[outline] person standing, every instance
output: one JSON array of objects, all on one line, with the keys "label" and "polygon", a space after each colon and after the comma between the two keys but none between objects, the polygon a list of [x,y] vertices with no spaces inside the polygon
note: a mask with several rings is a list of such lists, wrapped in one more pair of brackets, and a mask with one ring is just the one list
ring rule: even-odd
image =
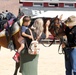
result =
[{"label": "person standing", "polygon": [[65,35],[67,38],[67,44],[65,45],[66,44],[62,44],[62,47],[65,53],[65,63],[66,75],[76,75],[76,17],[72,15],[73,16],[67,17],[69,18],[65,21],[67,24],[67,26],[65,30]]}]

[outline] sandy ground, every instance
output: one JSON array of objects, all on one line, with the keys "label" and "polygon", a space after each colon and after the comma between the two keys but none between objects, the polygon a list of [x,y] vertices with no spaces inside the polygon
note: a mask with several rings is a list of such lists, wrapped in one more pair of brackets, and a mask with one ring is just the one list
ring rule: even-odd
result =
[{"label": "sandy ground", "polygon": [[[65,75],[64,59],[64,55],[59,55],[58,52],[58,45],[55,44],[50,47],[43,47],[45,46],[41,45],[40,44],[41,48],[39,59],[38,66],[38,75],[49,75],[47,74],[52,75]],[[11,50],[2,47],[0,53],[0,75],[13,75],[15,67],[15,62],[12,58],[15,52],[13,51],[9,51]],[[19,73],[18,71],[18,75],[22,75]]]}]

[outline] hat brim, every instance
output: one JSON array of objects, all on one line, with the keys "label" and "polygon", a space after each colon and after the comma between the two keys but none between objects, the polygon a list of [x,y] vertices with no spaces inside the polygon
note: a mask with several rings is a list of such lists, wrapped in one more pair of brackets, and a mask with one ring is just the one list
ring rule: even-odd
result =
[{"label": "hat brim", "polygon": [[74,22],[69,22],[67,23],[69,27],[70,26],[75,26],[76,25],[76,21]]}]

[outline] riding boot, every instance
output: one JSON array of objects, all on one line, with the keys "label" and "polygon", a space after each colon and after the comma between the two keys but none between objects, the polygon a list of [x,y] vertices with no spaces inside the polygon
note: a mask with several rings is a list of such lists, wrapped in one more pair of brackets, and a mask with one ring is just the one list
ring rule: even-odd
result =
[{"label": "riding boot", "polygon": [[16,52],[14,56],[13,55],[13,59],[17,62],[19,62],[20,53]]}]

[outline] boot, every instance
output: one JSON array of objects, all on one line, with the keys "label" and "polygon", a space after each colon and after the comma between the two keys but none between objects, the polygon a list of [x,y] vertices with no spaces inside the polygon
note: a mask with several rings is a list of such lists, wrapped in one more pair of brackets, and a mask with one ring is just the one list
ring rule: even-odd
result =
[{"label": "boot", "polygon": [[17,62],[19,62],[19,57],[20,55],[17,51],[13,57],[13,59]]}]

